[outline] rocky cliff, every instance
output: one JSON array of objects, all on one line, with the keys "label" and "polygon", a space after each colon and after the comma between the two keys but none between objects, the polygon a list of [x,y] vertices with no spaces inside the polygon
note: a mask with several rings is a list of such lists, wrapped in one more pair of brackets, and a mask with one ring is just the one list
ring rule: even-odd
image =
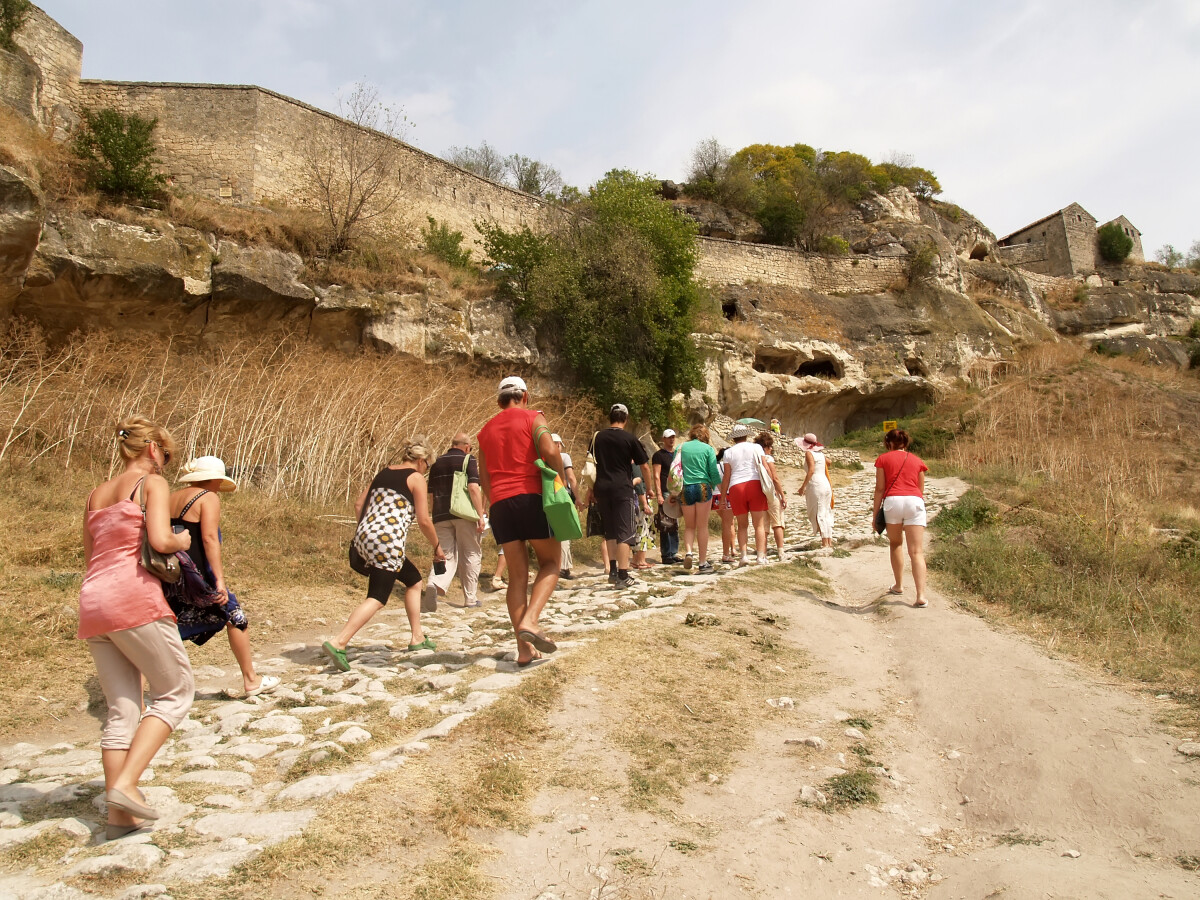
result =
[{"label": "rocky cliff", "polygon": [[[829,257],[728,240],[702,242],[699,275],[710,284],[719,326],[695,337],[705,356],[705,388],[682,400],[694,418],[709,418],[719,410],[733,416],[779,417],[788,433],[818,432],[825,438],[909,413],[958,379],[988,378],[1022,343],[1075,335],[1168,362],[1187,364],[1179,346],[1166,337],[1183,333],[1199,314],[1200,278],[1141,267],[1100,271],[1086,281],[1042,277],[994,262],[994,235],[957,209],[925,203],[900,189],[865,202],[836,223],[854,253]],[[134,225],[60,209],[48,211],[35,182],[14,170],[0,167],[0,322],[15,316],[37,323],[55,341],[78,329],[117,328],[168,334],[179,340],[210,344],[275,329],[304,334],[325,345],[349,351],[365,346],[421,358],[480,362],[557,377],[552,358],[531,329],[518,326],[507,302],[454,289],[440,278],[425,278],[409,291],[372,291],[316,282],[300,256],[275,247],[241,244],[157,217]]]}]

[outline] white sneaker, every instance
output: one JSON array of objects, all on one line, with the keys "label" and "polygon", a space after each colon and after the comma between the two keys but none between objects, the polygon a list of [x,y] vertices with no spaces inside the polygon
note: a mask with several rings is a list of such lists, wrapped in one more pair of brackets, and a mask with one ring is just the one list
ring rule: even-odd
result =
[{"label": "white sneaker", "polygon": [[769,562],[768,557],[764,555],[758,556],[756,561],[758,565],[763,565]]},{"label": "white sneaker", "polygon": [[742,556],[738,562],[739,567],[744,567],[749,565],[750,563],[748,556]]}]

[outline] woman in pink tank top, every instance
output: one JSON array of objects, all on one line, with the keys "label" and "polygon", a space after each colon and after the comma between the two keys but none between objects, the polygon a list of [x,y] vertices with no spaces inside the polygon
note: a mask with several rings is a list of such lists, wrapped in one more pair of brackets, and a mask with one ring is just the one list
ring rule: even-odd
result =
[{"label": "woman in pink tank top", "polygon": [[[190,534],[174,534],[169,523],[169,486],[160,473],[176,448],[169,432],[141,416],[132,416],[118,427],[119,450],[126,464],[123,472],[89,493],[84,518],[84,542],[87,567],[81,588],[78,637],[87,641],[108,706],[101,744],[108,810],[107,838],[114,839],[137,830],[159,814],[147,805],[137,785],[142,773],[177,725],[185,718],[194,698],[192,671],[159,580],[139,564],[143,534],[160,553],[173,553],[190,547]],[[142,676],[150,685],[151,700],[142,715]]]}]

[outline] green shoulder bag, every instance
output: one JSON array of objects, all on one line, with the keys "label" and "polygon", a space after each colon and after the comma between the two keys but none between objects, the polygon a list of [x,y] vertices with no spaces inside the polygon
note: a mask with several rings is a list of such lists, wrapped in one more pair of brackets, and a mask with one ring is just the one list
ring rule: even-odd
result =
[{"label": "green shoulder bag", "polygon": [[450,501],[450,513],[455,517],[471,521],[478,522],[479,517],[469,492],[468,468],[471,457],[468,453],[464,458],[461,470],[454,473]]}]

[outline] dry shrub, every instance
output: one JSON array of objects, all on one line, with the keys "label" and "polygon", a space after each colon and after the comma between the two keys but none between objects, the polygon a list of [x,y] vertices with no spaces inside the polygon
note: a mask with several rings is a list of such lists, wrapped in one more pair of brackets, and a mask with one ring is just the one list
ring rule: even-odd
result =
[{"label": "dry shrub", "polygon": [[1191,376],[1125,359],[1112,360],[1089,354],[1076,343],[1038,345],[1018,359],[1009,378],[989,389],[961,417],[968,430],[950,446],[946,459],[999,503],[1000,519],[940,545],[932,561],[981,597],[1000,604],[1051,645],[1062,646],[1120,672],[1150,681],[1194,685],[1200,676],[1200,538],[1193,511],[1200,506],[1200,482],[1193,476],[1200,459],[1193,436],[1200,431],[1200,382]]},{"label": "dry shrub", "polygon": [[[243,482],[270,495],[323,501],[354,496],[410,436],[423,433],[435,448],[445,447],[459,429],[474,434],[494,412],[494,375],[465,365],[431,365],[407,358],[369,353],[350,357],[295,339],[249,339],[208,350],[183,349],[162,338],[142,336],[121,339],[102,333],[78,335],[62,348],[50,349],[35,328],[15,328],[0,344],[0,445],[0,462],[29,464],[48,454],[64,467],[96,465],[111,472],[117,465],[112,428],[120,418],[136,410],[164,423],[179,439],[181,457],[211,453],[221,456]],[[570,440],[594,422],[595,410],[588,403],[550,399],[544,406],[554,428]]]},{"label": "dry shrub", "polygon": [[0,165],[9,166],[36,180],[47,199],[53,201],[75,194],[82,188],[83,178],[77,161],[66,145],[53,139],[38,126],[6,106],[0,105]]},{"label": "dry shrub", "polygon": [[322,223],[316,211],[286,206],[239,206],[193,195],[177,195],[169,198],[164,214],[175,224],[217,235],[242,244],[267,245],[309,256],[317,253],[321,245]]}]

